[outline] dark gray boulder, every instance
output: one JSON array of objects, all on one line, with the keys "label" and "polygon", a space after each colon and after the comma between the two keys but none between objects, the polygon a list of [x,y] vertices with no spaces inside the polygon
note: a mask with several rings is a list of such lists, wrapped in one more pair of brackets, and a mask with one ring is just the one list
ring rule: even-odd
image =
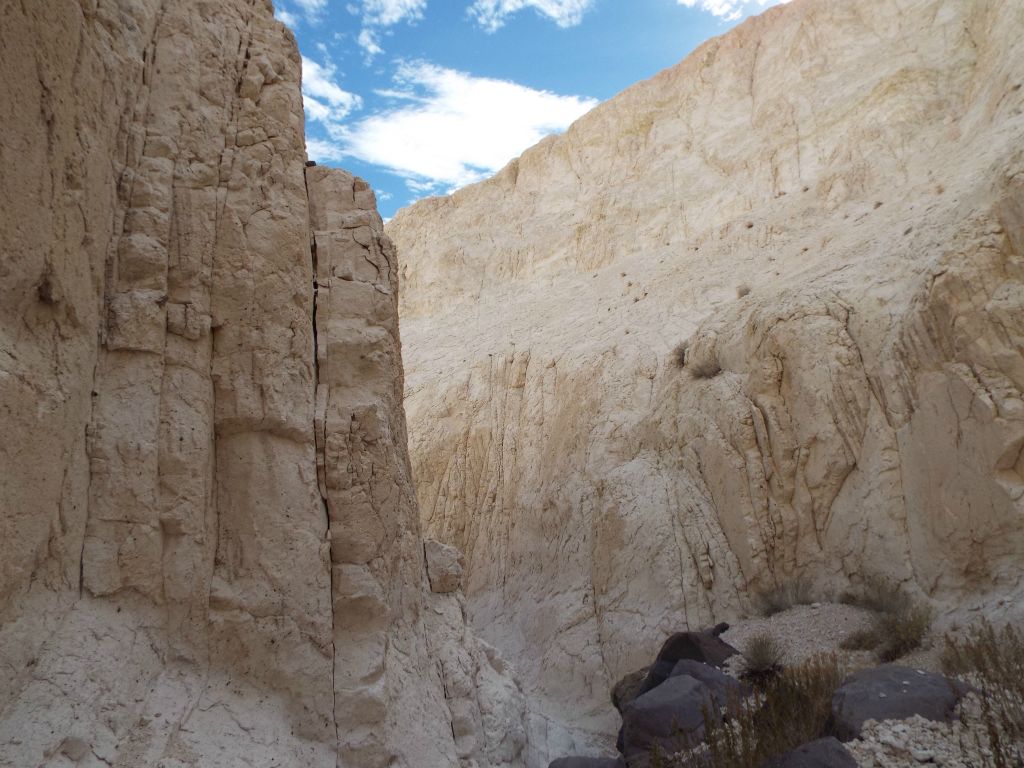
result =
[{"label": "dark gray boulder", "polygon": [[[750,693],[749,687],[715,668],[703,663],[691,660],[683,660],[676,663],[667,679],[684,676],[688,676],[702,683],[707,688],[707,694],[714,705],[718,710]],[[624,752],[624,727],[619,730],[616,746],[620,752]],[[620,713],[625,717],[623,708]],[[613,692],[613,704],[615,699]]]},{"label": "dark gray boulder", "polygon": [[549,764],[549,768],[625,768],[626,763],[620,758],[578,757],[563,757],[555,760]]},{"label": "dark gray boulder", "polygon": [[628,761],[657,747],[665,754],[674,753],[700,742],[704,735],[704,711],[713,712],[715,705],[714,696],[704,683],[688,675],[680,675],[668,679],[652,690],[638,697],[625,708],[619,742],[619,747]]},{"label": "dark gray boulder", "polygon": [[964,685],[939,675],[896,665],[884,665],[879,667],[860,671],[848,677],[833,695],[828,732],[842,741],[848,741],[859,736],[865,720],[904,720],[916,714],[934,721],[952,721],[955,706],[969,689]]},{"label": "dark gray boulder", "polygon": [[669,678],[686,675],[698,680],[707,687],[716,705],[721,708],[731,701],[734,702],[750,693],[750,687],[716,668],[704,663],[687,659],[676,663],[671,672]]},{"label": "dark gray boulder", "polygon": [[826,737],[809,743],[771,759],[762,764],[761,768],[857,768],[858,764],[848,750],[835,737]]},{"label": "dark gray boulder", "polygon": [[732,656],[738,654],[737,650],[720,639],[719,635],[728,629],[728,624],[722,623],[709,630],[697,632],[683,632],[675,633],[666,640],[653,663],[650,667],[637,695],[641,695],[654,689],[668,678],[678,661],[689,660],[720,668]]}]

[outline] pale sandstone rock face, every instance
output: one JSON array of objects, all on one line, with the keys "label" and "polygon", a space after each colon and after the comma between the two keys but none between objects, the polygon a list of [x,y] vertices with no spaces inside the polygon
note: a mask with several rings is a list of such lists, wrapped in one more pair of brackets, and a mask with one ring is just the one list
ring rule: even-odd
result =
[{"label": "pale sandstone rock face", "polygon": [[461,554],[455,547],[433,540],[428,539],[424,543],[424,549],[427,572],[431,590],[436,593],[447,593],[459,590],[462,584],[463,564],[464,559]]},{"label": "pale sandstone rock face", "polygon": [[460,591],[436,591],[429,596],[425,619],[429,650],[441,673],[447,706],[451,714],[451,729],[460,768],[523,768],[526,748],[526,703],[521,687],[497,649],[478,639],[469,627],[464,598]]},{"label": "pale sandstone rock face", "polygon": [[[472,749],[457,743],[452,726],[466,717],[445,694],[442,657],[483,653],[458,614],[428,649],[424,617],[434,621],[406,446],[394,253],[366,184],[341,171],[305,168],[300,62],[294,40],[264,1],[58,0],[0,7],[0,120],[0,427],[0,766],[303,766],[454,766],[465,757],[487,766],[510,749],[484,716]],[[515,719],[512,675],[474,661],[496,712]]]},{"label": "pale sandstone rock face", "polygon": [[[896,578],[945,609],[980,609],[1002,617],[1024,601],[1024,5],[983,0],[802,0],[777,8],[706,44],[677,66],[599,106],[561,136],[544,140],[489,181],[405,209],[387,226],[402,261],[402,311],[412,460],[426,533],[465,552],[467,605],[474,627],[516,666],[528,701],[527,765],[543,765],[550,757],[605,748],[618,725],[606,693],[620,676],[643,665],[670,631],[709,625],[748,609],[750,591],[801,574],[836,590],[875,572]],[[675,366],[672,349],[688,339],[687,371]]]}]

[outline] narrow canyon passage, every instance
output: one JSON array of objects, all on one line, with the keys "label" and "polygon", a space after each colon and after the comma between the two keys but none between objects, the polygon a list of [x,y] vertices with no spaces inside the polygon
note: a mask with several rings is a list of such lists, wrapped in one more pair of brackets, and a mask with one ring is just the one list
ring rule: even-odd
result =
[{"label": "narrow canyon passage", "polygon": [[[1024,622],[1024,4],[978,0],[795,0],[748,20],[530,148],[490,179],[406,207],[385,224],[368,181],[310,160],[298,43],[268,0],[0,0],[0,629],[0,768],[544,768],[563,758],[648,768],[655,746],[673,745],[676,762],[695,758],[643,719],[658,706],[714,706],[717,720],[692,724],[713,744],[724,696],[747,696],[760,637],[764,693],[821,651],[842,651],[860,666],[810,668],[831,686],[795,742],[868,766],[897,733],[904,753],[952,754],[953,736],[977,728],[988,687],[968,692],[942,675],[980,675],[965,659],[978,646],[1018,647],[967,634],[940,660],[942,633],[987,619],[999,625]],[[914,642],[891,653],[877,635],[892,614],[920,619]],[[888,697],[895,728],[862,701]],[[831,696],[866,717],[835,717]],[[948,730],[940,750],[930,721]]]}]

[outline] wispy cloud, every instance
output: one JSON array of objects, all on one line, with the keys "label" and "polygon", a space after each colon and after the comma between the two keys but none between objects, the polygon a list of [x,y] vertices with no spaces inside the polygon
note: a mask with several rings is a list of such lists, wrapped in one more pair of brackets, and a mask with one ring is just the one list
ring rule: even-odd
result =
[{"label": "wispy cloud", "polygon": [[564,28],[574,26],[581,22],[584,14],[594,5],[594,0],[476,0],[469,8],[469,12],[485,30],[493,32],[502,27],[508,17],[524,9],[532,9],[554,21],[559,26]]},{"label": "wispy cloud", "polygon": [[363,28],[360,33],[357,39],[358,45],[363,49],[365,58],[367,62],[372,61],[373,58],[384,51],[379,42],[379,35],[375,30],[368,28]]},{"label": "wispy cloud", "polygon": [[299,21],[298,17],[284,8],[279,7],[275,9],[274,17],[292,29],[296,29]]},{"label": "wispy cloud", "polygon": [[564,130],[572,121],[596,105],[596,100],[536,90],[514,82],[481,77],[423,62],[401,63],[395,76],[395,88],[384,93],[397,102],[395,106],[345,126],[340,119],[325,122],[332,141],[312,144],[309,150],[312,159],[335,160],[353,158],[382,167],[405,178],[408,188],[417,193],[448,191],[484,178],[548,134]]},{"label": "wispy cloud", "polygon": [[327,5],[327,0],[293,0],[299,6],[310,21],[317,21]]},{"label": "wispy cloud", "polygon": [[336,69],[329,60],[325,64],[321,64],[303,55],[302,60],[302,91],[305,110],[309,119],[331,127],[342,120],[351,112],[362,107],[362,99],[357,95],[343,89],[336,82]]},{"label": "wispy cloud", "polygon": [[306,142],[306,148],[307,156],[312,160],[319,162],[339,162],[343,160],[344,156],[340,148],[337,143],[321,139],[307,137]]},{"label": "wispy cloud", "polygon": [[678,4],[691,8],[695,7],[728,21],[739,19],[746,13],[761,10],[768,6],[790,2],[790,0],[677,0]]},{"label": "wispy cloud", "polygon": [[427,4],[427,0],[363,0],[362,6],[364,23],[369,25],[390,26],[403,21],[413,21],[421,19]]},{"label": "wispy cloud", "polygon": [[346,7],[350,14],[361,17],[362,28],[356,40],[364,54],[364,61],[368,66],[375,57],[383,53],[382,36],[390,33],[388,28],[402,22],[414,23],[422,19],[427,6],[427,0],[362,0],[358,3],[349,3]]}]

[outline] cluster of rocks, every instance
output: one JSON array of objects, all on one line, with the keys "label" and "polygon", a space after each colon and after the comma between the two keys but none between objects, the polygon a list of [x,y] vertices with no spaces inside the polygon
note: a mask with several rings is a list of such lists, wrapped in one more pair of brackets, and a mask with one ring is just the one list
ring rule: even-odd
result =
[{"label": "cluster of rocks", "polygon": [[[946,739],[946,747],[935,748],[934,732],[952,733],[959,703],[970,691],[970,687],[932,672],[891,664],[859,671],[846,677],[832,697],[830,716],[824,732],[808,743],[764,761],[762,768],[855,768],[859,766],[917,765],[927,763],[955,766],[968,763],[954,762],[953,755],[963,754],[959,744],[965,739]],[[676,633],[667,639],[652,665],[622,678],[612,691],[612,702],[623,718],[617,741],[618,757],[562,757],[551,762],[549,768],[648,768],[653,753],[670,756],[698,747],[704,740],[706,719],[710,713],[721,713],[727,701],[751,694],[750,686],[722,670],[737,667],[726,663],[740,652],[720,638],[729,625],[721,624],[707,631]]]},{"label": "cluster of rocks", "polygon": [[[934,720],[918,715],[902,720],[866,721],[859,738],[850,742],[847,746],[861,768],[918,768],[922,766],[937,765],[946,768],[969,768],[993,764],[993,753],[989,744],[989,734],[981,716],[981,701],[978,694],[971,692],[963,698],[958,708],[958,716],[948,722]],[[1015,759],[1024,765],[1024,745],[1018,744],[1011,748],[1016,750]]]}]

